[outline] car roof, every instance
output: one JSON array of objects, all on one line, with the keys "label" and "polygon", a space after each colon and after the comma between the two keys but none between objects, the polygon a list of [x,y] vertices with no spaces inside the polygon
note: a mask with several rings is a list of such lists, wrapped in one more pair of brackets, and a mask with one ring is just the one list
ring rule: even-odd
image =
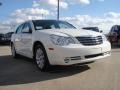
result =
[{"label": "car roof", "polygon": [[33,22],[36,21],[44,21],[53,22],[60,21],[64,21],[62,20],[32,20]]}]

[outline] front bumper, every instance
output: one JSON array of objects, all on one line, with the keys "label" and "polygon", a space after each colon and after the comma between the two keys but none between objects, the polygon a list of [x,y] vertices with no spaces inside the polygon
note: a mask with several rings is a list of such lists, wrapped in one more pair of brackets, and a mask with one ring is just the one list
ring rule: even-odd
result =
[{"label": "front bumper", "polygon": [[0,38],[0,43],[7,43],[11,41],[11,38],[7,38],[3,37],[5,38]]},{"label": "front bumper", "polygon": [[54,50],[48,50],[47,52],[49,61],[51,65],[69,65],[83,63],[93,61],[107,57],[111,55],[111,46],[109,42],[107,41],[103,43],[104,44],[93,46],[85,46],[77,44],[75,45],[66,46],[62,47],[58,46],[54,47]]}]

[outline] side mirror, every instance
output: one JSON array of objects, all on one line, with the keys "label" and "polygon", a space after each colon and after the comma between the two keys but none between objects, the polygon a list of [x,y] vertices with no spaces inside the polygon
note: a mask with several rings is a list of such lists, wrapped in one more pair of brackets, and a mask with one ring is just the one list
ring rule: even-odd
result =
[{"label": "side mirror", "polygon": [[29,29],[29,33],[32,33],[32,29]]}]

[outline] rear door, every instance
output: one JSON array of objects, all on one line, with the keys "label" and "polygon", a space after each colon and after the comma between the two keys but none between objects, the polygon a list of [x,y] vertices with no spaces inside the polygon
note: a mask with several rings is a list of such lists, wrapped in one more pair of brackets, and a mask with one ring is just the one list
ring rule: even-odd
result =
[{"label": "rear door", "polygon": [[17,28],[15,33],[14,36],[14,42],[15,48],[17,52],[21,52],[22,45],[21,47],[22,43],[21,42],[21,33],[22,35],[21,31],[24,25],[25,24],[20,24],[22,25],[18,26],[18,28]]}]

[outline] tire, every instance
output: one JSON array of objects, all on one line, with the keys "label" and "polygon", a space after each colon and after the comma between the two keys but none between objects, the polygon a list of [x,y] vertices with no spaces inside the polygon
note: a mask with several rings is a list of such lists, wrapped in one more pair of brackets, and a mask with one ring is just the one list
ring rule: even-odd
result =
[{"label": "tire", "polygon": [[35,48],[34,56],[35,62],[38,68],[42,71],[47,71],[50,66],[47,56],[46,52],[44,48],[45,47],[40,46],[42,45],[37,45]]},{"label": "tire", "polygon": [[11,44],[11,49],[12,57],[14,58],[18,58],[19,55],[17,54],[15,49],[14,44]]}]

